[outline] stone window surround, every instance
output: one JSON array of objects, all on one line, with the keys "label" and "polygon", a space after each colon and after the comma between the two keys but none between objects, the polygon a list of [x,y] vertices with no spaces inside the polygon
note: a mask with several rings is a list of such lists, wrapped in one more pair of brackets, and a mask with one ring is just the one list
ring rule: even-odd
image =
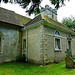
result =
[{"label": "stone window surround", "polygon": [[26,51],[26,49],[24,49],[24,40],[26,40],[23,36],[22,38],[22,51]]},{"label": "stone window surround", "polygon": [[[60,32],[56,30],[54,32],[54,51],[56,52],[60,52],[61,50],[61,38]],[[60,40],[60,49],[55,48],[55,40],[58,39]],[[56,35],[55,34],[56,31],[59,32],[59,34],[60,36]]]}]

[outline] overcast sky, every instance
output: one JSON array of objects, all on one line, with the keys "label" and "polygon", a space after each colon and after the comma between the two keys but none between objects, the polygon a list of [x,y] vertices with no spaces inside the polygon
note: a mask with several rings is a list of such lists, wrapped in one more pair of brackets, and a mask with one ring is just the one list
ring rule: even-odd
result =
[{"label": "overcast sky", "polygon": [[[75,16],[75,0],[70,0],[70,2],[66,1],[68,2],[65,2],[65,4],[66,6],[59,8],[57,12],[58,12],[58,18],[57,16],[58,20],[58,21],[62,22],[61,21],[63,17],[68,17],[72,15],[73,16]],[[27,14],[26,12],[25,14],[25,9],[23,9],[17,4],[8,4],[10,3],[6,4],[2,3],[1,4],[0,6],[7,9],[14,11],[19,14],[29,17]],[[44,5],[49,4],[49,7],[50,5],[53,9],[54,7],[54,6],[50,4],[49,0],[42,0],[44,1],[40,4],[43,6],[46,6]],[[30,17],[33,18],[33,15]]]}]

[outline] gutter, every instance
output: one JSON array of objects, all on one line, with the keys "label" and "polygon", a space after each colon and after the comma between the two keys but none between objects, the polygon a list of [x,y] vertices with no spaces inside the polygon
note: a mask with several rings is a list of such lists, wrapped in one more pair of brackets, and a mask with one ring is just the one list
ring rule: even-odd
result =
[{"label": "gutter", "polygon": [[22,28],[24,28],[24,26],[21,26],[17,24],[7,23],[9,22],[0,21],[2,23],[10,24],[12,26],[16,26]]},{"label": "gutter", "polygon": [[28,61],[28,30],[26,28],[26,61]]},{"label": "gutter", "polygon": [[31,29],[39,26],[43,24],[44,25],[54,29],[60,30],[60,31],[68,33],[72,35],[75,35],[75,32],[72,31],[68,29],[55,24],[48,22],[47,21],[42,19],[42,20],[36,23],[30,25],[24,28],[22,28],[22,30],[29,29]]},{"label": "gutter", "polygon": [[72,31],[68,29],[55,24],[48,22],[44,20],[44,25],[45,25],[54,29],[60,30],[60,31],[71,34],[72,36],[74,34],[75,36],[75,32]]}]

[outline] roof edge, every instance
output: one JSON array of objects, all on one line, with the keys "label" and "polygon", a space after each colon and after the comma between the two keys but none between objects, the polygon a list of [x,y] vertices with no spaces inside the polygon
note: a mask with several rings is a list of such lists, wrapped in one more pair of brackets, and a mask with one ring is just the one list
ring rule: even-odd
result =
[{"label": "roof edge", "polygon": [[42,20],[38,22],[26,27],[22,28],[22,30],[31,29],[37,27],[41,25],[44,25],[50,27],[54,29],[60,30],[60,31],[64,32],[75,35],[75,32],[72,31],[65,28],[52,23],[46,21],[46,20]]},{"label": "roof edge", "polygon": [[0,22],[8,24],[19,27],[24,28],[24,26],[20,26],[16,24],[8,23],[9,22],[0,21]]},{"label": "roof edge", "polygon": [[32,24],[29,26],[22,28],[22,31],[28,29],[28,30],[39,26],[44,24],[43,23],[44,20],[42,20],[36,23]]},{"label": "roof edge", "polygon": [[52,23],[48,22],[44,20],[44,25],[45,25],[54,29],[56,29],[70,34],[75,34],[75,32],[72,31],[65,28]]}]

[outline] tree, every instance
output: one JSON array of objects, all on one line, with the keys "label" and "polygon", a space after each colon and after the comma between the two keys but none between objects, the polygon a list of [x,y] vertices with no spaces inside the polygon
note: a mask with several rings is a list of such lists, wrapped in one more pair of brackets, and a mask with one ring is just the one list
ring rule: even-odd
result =
[{"label": "tree", "polygon": [[[39,12],[40,12],[41,7],[42,9],[41,5],[40,5],[43,0],[0,0],[0,2],[3,1],[5,3],[9,3],[7,2],[13,3],[17,3],[21,5],[19,6],[23,6],[21,7],[26,8],[31,2],[31,4],[30,8],[25,12],[29,12],[28,13],[30,16],[34,11]],[[52,4],[56,7],[54,8],[58,8],[57,9],[63,5],[65,5],[64,2],[66,1],[70,1],[68,0],[49,0],[51,3]]]},{"label": "tree", "polygon": [[72,16],[70,17],[63,18],[62,23],[63,24],[75,31],[75,17]]}]

